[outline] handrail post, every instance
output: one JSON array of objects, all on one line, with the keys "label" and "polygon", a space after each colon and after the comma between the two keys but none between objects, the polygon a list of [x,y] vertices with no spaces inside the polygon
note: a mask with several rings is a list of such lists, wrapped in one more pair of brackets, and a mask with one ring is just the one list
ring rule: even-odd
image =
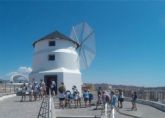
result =
[{"label": "handrail post", "polygon": [[107,113],[108,111],[107,108],[108,110],[107,106],[108,108],[107,102],[104,107],[105,109],[105,117],[107,118]]},{"label": "handrail post", "polygon": [[49,88],[49,95],[48,108],[48,118],[51,118],[51,90]]},{"label": "handrail post", "polygon": [[112,116],[110,117],[115,118],[115,108],[112,108],[112,112],[111,110],[112,114]]}]

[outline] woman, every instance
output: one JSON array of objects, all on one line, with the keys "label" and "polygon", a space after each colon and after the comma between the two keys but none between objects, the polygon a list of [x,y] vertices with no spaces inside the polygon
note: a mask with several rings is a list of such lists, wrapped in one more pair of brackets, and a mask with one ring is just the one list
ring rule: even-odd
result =
[{"label": "woman", "polygon": [[56,95],[56,85],[55,81],[52,81],[51,84],[51,95]]},{"label": "woman", "polygon": [[87,103],[89,100],[89,92],[85,89],[83,94],[85,105],[86,108],[88,106]]},{"label": "woman", "polygon": [[91,103],[93,99],[93,94],[89,91],[88,90],[89,94],[89,106],[91,106]]},{"label": "woman", "polygon": [[64,108],[65,94],[66,89],[65,88],[64,83],[62,81],[61,85],[58,90],[59,90],[59,99],[60,103],[59,104],[59,108]]},{"label": "woman", "polygon": [[41,78],[39,86],[39,98],[41,98],[42,99],[44,95],[45,97],[46,93],[46,87],[45,83]]},{"label": "woman", "polygon": [[70,107],[71,98],[71,94],[70,90],[66,90],[65,95],[65,107],[68,107],[66,106]]},{"label": "woman", "polygon": [[123,107],[124,96],[122,90],[119,90],[119,94],[118,101],[119,102],[118,107],[121,108]]},{"label": "woman", "polygon": [[27,89],[29,97],[29,101],[32,101],[32,96],[33,92],[31,83],[29,83]]},{"label": "woman", "polygon": [[133,92],[132,97],[132,110],[137,110],[136,104],[137,98],[137,93],[135,92]]},{"label": "woman", "polygon": [[102,99],[103,105],[103,109],[105,109],[105,104],[109,105],[111,100],[111,96],[110,95],[107,91],[103,91],[102,94]]},{"label": "woman", "polygon": [[33,86],[33,92],[34,100],[36,101],[37,100],[37,96],[39,93],[39,87],[37,82],[35,82]]},{"label": "woman", "polygon": [[25,102],[26,98],[26,94],[27,88],[25,82],[21,87],[22,91],[22,95],[21,102],[24,100]]}]

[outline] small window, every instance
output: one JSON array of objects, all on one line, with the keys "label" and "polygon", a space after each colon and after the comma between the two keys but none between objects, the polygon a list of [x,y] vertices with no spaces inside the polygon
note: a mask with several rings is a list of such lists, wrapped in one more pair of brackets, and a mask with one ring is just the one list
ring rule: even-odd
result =
[{"label": "small window", "polygon": [[54,61],[55,59],[55,55],[48,55],[48,60],[50,61]]},{"label": "small window", "polygon": [[55,41],[49,41],[49,46],[55,46]]}]

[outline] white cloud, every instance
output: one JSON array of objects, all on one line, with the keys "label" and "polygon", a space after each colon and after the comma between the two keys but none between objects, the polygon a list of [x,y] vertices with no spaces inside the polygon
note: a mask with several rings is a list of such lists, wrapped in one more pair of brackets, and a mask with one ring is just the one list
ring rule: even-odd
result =
[{"label": "white cloud", "polygon": [[22,75],[28,78],[29,74],[32,70],[32,68],[31,67],[21,66],[15,71],[7,73],[5,78],[7,79],[11,79],[9,78],[13,75],[18,75],[16,74]]},{"label": "white cloud", "polygon": [[30,67],[22,67],[24,66],[18,68],[18,72],[22,74],[29,74],[32,70],[32,68]]}]

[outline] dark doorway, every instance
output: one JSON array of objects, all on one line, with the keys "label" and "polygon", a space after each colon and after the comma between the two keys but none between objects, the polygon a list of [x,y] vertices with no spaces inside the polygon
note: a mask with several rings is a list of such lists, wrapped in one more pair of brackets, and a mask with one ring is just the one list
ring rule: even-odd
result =
[{"label": "dark doorway", "polygon": [[54,89],[56,96],[57,94],[57,75],[45,75],[44,77],[44,81],[46,85],[46,91],[49,96],[49,89],[51,89],[51,86],[53,80],[55,83],[55,91]]}]

